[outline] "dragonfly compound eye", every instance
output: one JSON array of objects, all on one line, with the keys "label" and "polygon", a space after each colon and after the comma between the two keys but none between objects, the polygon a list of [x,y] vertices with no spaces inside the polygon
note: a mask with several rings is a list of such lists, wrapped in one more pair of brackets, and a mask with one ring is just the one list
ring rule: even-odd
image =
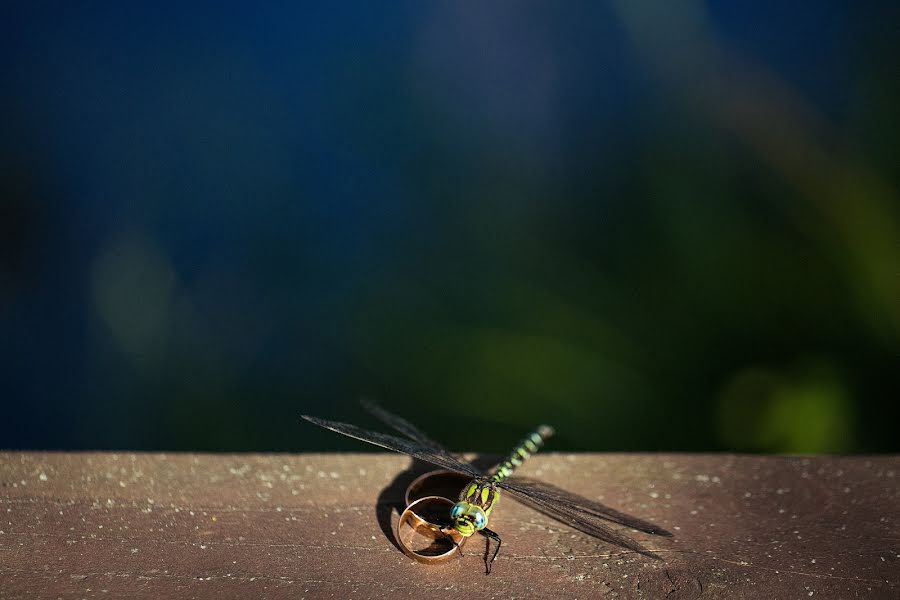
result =
[{"label": "dragonfly compound eye", "polygon": [[451,509],[450,514],[450,518],[454,520],[458,518],[464,513],[466,508],[464,503],[456,503]]},{"label": "dragonfly compound eye", "polygon": [[475,528],[478,530],[484,529],[485,525],[486,527],[487,519],[485,513],[479,508],[472,512]]}]

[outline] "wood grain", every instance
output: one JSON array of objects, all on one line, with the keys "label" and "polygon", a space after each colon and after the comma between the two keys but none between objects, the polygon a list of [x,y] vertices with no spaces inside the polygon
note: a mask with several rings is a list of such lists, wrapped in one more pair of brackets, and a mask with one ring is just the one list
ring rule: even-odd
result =
[{"label": "wood grain", "polygon": [[418,472],[404,456],[379,454],[231,455],[66,453],[0,453],[0,598],[418,598],[423,596],[497,598],[900,598],[900,457],[767,457],[720,455],[545,454],[529,460],[523,472],[661,525],[675,534],[673,538],[632,535],[666,560],[660,562],[592,540],[504,497],[492,518],[492,526],[505,540],[491,576],[483,575],[480,539],[473,539],[464,557],[435,567],[416,564],[398,551],[389,532],[406,483]]}]

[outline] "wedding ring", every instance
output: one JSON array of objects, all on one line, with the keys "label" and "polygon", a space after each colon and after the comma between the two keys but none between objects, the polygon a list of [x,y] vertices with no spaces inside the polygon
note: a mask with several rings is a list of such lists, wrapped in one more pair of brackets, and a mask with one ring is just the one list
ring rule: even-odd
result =
[{"label": "wedding ring", "polygon": [[[404,553],[419,562],[427,564],[436,564],[447,560],[458,553],[468,538],[463,536],[451,526],[442,526],[429,520],[421,514],[427,511],[437,511],[449,516],[449,511],[454,502],[446,498],[438,496],[426,496],[417,499],[408,505],[401,515],[397,525],[396,536],[397,541]],[[432,553],[434,544],[419,550],[413,548],[415,534],[436,541],[444,541],[450,545],[449,549],[443,552]],[[404,530],[405,525],[411,533]]]},{"label": "wedding ring", "polygon": [[447,470],[434,470],[421,475],[411,482],[405,492],[405,504],[409,505],[415,501],[426,496],[440,496],[450,499],[458,498],[460,491],[466,487],[472,481],[472,477],[462,474]]}]

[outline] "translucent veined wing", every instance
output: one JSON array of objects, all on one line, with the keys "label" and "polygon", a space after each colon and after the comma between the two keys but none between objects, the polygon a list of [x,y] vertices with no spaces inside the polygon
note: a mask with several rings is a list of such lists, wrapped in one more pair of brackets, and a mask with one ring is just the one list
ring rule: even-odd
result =
[{"label": "translucent veined wing", "polygon": [[384,409],[370,399],[364,398],[360,401],[364,408],[384,423],[422,446],[426,447],[435,452],[450,454],[445,448],[437,442],[433,440],[411,423],[404,419]]},{"label": "translucent veined wing", "polygon": [[531,496],[537,496],[548,501],[565,505],[577,511],[585,513],[650,534],[671,537],[671,533],[663,528],[651,522],[620,512],[601,503],[563,489],[549,483],[529,478],[514,476],[501,483],[501,487],[510,483]]},{"label": "translucent veined wing", "polygon": [[611,520],[606,516],[600,516],[584,505],[562,501],[554,494],[549,494],[537,487],[532,486],[529,481],[507,481],[498,484],[516,500],[564,524],[589,535],[617,546],[622,547],[655,559],[662,560],[661,557],[646,549],[641,544],[610,528],[604,521]]},{"label": "translucent veined wing", "polygon": [[371,431],[349,424],[319,418],[305,415],[301,415],[305,420],[330,430],[386,449],[405,454],[443,468],[477,478],[482,474],[470,465],[461,461],[444,450],[430,447],[394,436]]}]

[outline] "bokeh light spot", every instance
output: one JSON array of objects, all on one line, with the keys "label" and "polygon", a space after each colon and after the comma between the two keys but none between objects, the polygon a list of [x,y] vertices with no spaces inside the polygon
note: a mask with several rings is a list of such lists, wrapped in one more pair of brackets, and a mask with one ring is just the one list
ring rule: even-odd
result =
[{"label": "bokeh light spot", "polygon": [[748,368],[738,373],[725,388],[719,399],[718,430],[722,441],[732,447],[744,450],[790,453],[819,453],[852,451],[855,445],[855,419],[850,398],[846,388],[835,370],[819,361],[801,366],[790,372],[783,373],[757,368]]},{"label": "bokeh light spot", "polygon": [[121,350],[140,363],[151,361],[161,356],[167,337],[172,295],[175,285],[175,274],[169,261],[157,244],[139,235],[133,235],[109,245],[96,261],[93,268],[93,296],[95,308]]}]

